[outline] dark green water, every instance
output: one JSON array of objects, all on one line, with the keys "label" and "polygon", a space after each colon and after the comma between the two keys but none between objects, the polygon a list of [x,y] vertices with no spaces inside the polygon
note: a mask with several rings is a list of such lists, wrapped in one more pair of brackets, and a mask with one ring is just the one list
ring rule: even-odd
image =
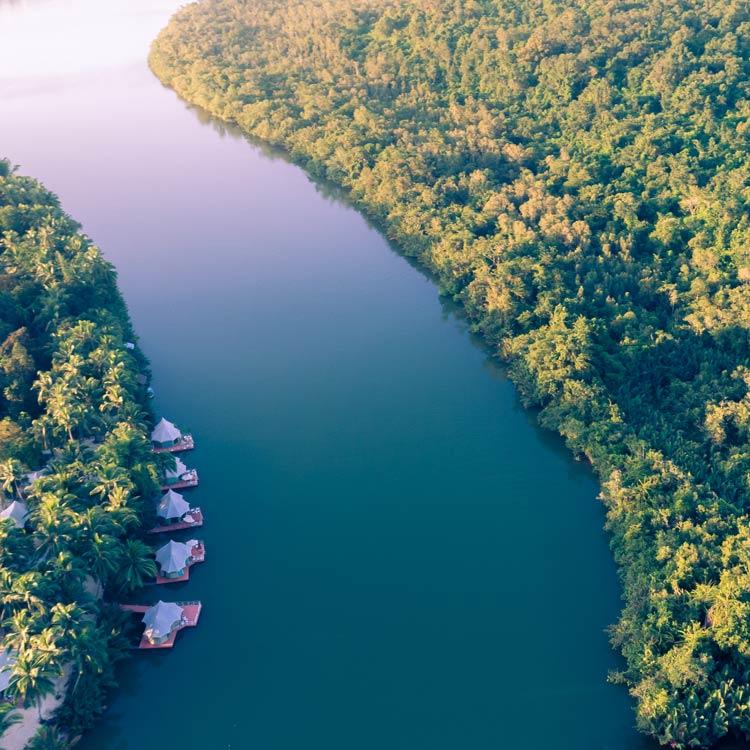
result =
[{"label": "dark green water", "polygon": [[0,52],[0,150],[51,187],[119,269],[121,286],[154,371],[159,411],[194,431],[199,448],[186,461],[200,470],[202,484],[190,497],[205,509],[207,558],[188,584],[161,588],[164,599],[201,599],[205,605],[199,629],[181,633],[174,652],[139,655],[120,669],[121,686],[101,724],[80,743],[81,750],[230,750],[454,750],[458,749],[621,750],[648,746],[634,733],[628,697],[604,680],[617,663],[603,631],[618,615],[619,593],[593,477],[520,408],[512,387],[428,280],[391,250],[354,210],[312,184],[299,169],[262,151],[188,109],[152,77],[144,64],[148,43],[179,1],[0,2],[0,27],[29,63],[12,64],[13,51]]}]

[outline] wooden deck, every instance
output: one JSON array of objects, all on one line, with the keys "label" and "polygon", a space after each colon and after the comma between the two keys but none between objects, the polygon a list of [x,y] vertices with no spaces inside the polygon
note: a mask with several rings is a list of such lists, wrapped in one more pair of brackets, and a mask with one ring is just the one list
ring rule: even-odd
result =
[{"label": "wooden deck", "polygon": [[194,441],[192,435],[184,435],[181,441],[173,445],[161,447],[152,446],[153,453],[173,453],[191,450],[194,449]]},{"label": "wooden deck", "polygon": [[[148,650],[172,648],[178,632],[187,627],[195,627],[198,623],[202,606],[200,601],[191,601],[189,602],[175,602],[183,608],[183,623],[170,633],[169,637],[165,642],[158,644],[153,644],[148,640],[144,634],[135,649]],[[140,614],[144,614],[150,605],[142,605],[120,604],[120,609],[124,611]]]},{"label": "wooden deck", "polygon": [[156,534],[167,533],[187,529],[197,528],[203,525],[203,515],[200,508],[193,508],[185,515],[190,515],[195,519],[193,523],[189,523],[182,521],[166,525],[158,525],[147,531],[148,534]]},{"label": "wooden deck", "polygon": [[198,486],[199,482],[198,472],[192,469],[193,476],[187,479],[174,481],[173,483],[165,482],[161,485],[161,490],[165,492],[169,490],[176,490],[192,488]]},{"label": "wooden deck", "polygon": [[194,565],[205,561],[205,547],[203,542],[199,541],[197,545],[192,548],[191,554],[191,558],[187,565],[185,572],[182,576],[175,578],[157,576],[155,580],[155,584],[165,584],[183,582],[188,581],[190,576],[190,568]]}]

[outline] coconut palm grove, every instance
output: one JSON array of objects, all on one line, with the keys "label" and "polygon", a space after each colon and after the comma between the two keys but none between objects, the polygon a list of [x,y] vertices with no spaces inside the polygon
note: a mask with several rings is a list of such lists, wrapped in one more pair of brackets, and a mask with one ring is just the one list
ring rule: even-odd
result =
[{"label": "coconut palm grove", "polygon": [[[0,605],[4,651],[14,654],[5,696],[5,723],[13,723],[12,705],[33,706],[51,692],[66,668],[71,686],[56,718],[69,740],[88,727],[103,708],[105,691],[113,685],[114,665],[127,653],[126,618],[111,602],[111,595],[135,590],[157,573],[153,556],[140,533],[146,519],[153,520],[154,508],[145,502],[159,491],[157,465],[146,428],[151,419],[147,402],[148,363],[134,343],[126,308],[117,289],[114,269],[79,231],[78,225],[60,209],[58,200],[33,179],[17,176],[8,160],[0,162],[0,270],[2,417],[0,424],[0,479],[4,496],[0,524]],[[67,745],[54,728],[44,727],[29,747],[50,748]]]}]

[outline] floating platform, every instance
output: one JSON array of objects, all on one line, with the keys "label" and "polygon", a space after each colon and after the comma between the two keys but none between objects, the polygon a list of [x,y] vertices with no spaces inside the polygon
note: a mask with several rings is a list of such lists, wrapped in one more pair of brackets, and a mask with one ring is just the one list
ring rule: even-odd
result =
[{"label": "floating platform", "polygon": [[191,558],[187,565],[185,572],[181,577],[167,577],[157,576],[154,582],[156,584],[166,584],[184,582],[188,581],[190,576],[190,568],[194,565],[205,561],[205,547],[203,542],[199,541],[191,550]]},{"label": "floating platform", "polygon": [[193,469],[186,473],[184,480],[183,478],[171,483],[164,482],[161,486],[161,490],[165,492],[169,490],[179,490],[197,487],[199,483],[199,479],[197,471]]},{"label": "floating platform", "polygon": [[160,447],[152,447],[153,453],[173,453],[191,450],[194,449],[194,441],[192,435],[187,434],[182,436],[182,438],[176,443],[172,445]]},{"label": "floating platform", "polygon": [[[151,643],[144,634],[135,648],[141,650],[148,650],[172,648],[178,632],[187,627],[195,627],[198,623],[202,606],[201,601],[191,601],[189,602],[176,602],[177,605],[183,608],[183,624],[173,630],[168,637],[163,643],[155,644]],[[120,604],[120,610],[144,615],[151,605]]]},{"label": "floating platform", "polygon": [[182,530],[196,528],[203,525],[203,515],[200,508],[193,508],[185,515],[194,518],[192,523],[181,520],[172,524],[164,525],[158,525],[147,531],[148,534],[154,534],[167,533]]}]

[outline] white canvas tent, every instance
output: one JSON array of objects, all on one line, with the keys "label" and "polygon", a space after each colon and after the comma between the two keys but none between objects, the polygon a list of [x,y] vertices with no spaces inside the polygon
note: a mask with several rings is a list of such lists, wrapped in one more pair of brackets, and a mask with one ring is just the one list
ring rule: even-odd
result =
[{"label": "white canvas tent", "polygon": [[190,549],[188,544],[172,540],[171,540],[156,552],[156,560],[159,564],[162,571],[166,574],[181,574],[187,566],[190,555]]},{"label": "white canvas tent", "polygon": [[182,495],[172,490],[168,490],[162,497],[158,505],[157,512],[158,516],[165,519],[176,518],[180,518],[190,510],[189,504]]},{"label": "white canvas tent", "polygon": [[175,425],[164,418],[162,418],[157,424],[151,434],[151,438],[152,442],[157,443],[161,445],[172,444],[181,439],[183,435]]},{"label": "white canvas tent", "polygon": [[166,638],[172,631],[175,627],[181,623],[183,616],[183,609],[175,603],[160,601],[145,611],[142,621],[145,625],[145,634],[151,640],[157,640]]},{"label": "white canvas tent", "polygon": [[12,676],[12,670],[16,660],[16,656],[11,650],[7,650],[0,652],[0,694],[2,694],[9,686]]},{"label": "white canvas tent", "polygon": [[5,509],[0,512],[0,519],[9,519],[17,526],[21,528],[25,525],[25,522],[28,515],[28,511],[26,505],[19,501],[12,501]]}]

